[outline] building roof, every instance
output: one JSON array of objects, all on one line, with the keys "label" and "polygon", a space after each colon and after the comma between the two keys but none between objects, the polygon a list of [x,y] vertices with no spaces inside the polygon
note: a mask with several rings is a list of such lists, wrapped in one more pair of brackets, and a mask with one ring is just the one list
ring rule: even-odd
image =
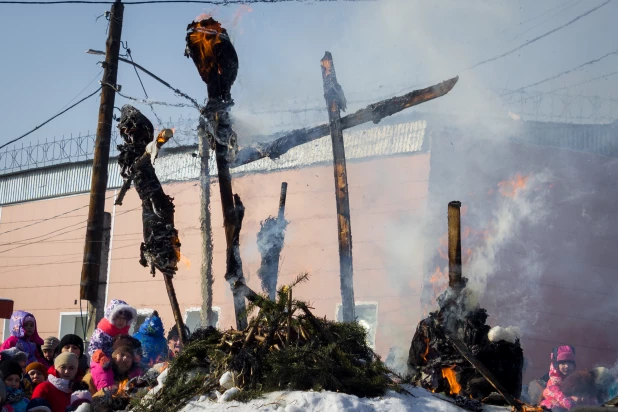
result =
[{"label": "building roof", "polygon": [[[92,160],[73,163],[68,163],[3,175],[0,175],[0,205],[4,205],[89,192],[91,182]],[[344,131],[344,142],[346,149],[346,159],[350,161],[379,157],[420,152],[424,149],[425,133],[428,123],[424,120],[403,123],[382,125],[359,130]],[[266,158],[232,169],[232,175],[252,173],[267,173],[287,169],[307,167],[332,162],[332,149],[330,136],[326,136],[292,149],[276,160]],[[154,165],[161,183],[194,180],[198,179],[200,170],[199,160],[195,155],[197,146],[186,146],[163,152]],[[119,188],[122,184],[115,157],[110,159],[108,170],[108,189]],[[216,176],[217,172],[214,156],[211,156],[209,168],[211,176]]]}]

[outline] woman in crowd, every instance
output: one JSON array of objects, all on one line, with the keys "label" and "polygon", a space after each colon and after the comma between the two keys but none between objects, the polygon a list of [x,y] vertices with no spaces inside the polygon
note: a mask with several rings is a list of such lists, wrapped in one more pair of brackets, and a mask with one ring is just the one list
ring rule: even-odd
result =
[{"label": "woman in crowd", "polygon": [[36,321],[35,317],[29,312],[18,310],[13,313],[10,320],[10,326],[11,336],[7,338],[0,348],[0,350],[4,350],[16,347],[21,351],[26,353],[28,357],[28,363],[39,361],[39,351],[37,346],[43,345],[43,340],[38,336]]},{"label": "woman in crowd", "polygon": [[34,362],[29,364],[26,368],[26,373],[28,376],[32,385],[33,390],[40,384],[47,380],[48,372],[47,368],[42,363]]},{"label": "woman in crowd", "polygon": [[[59,342],[56,348],[56,356],[62,353],[72,353],[76,355],[79,361],[78,370],[73,382],[81,382],[81,381],[88,371],[88,359],[84,352],[84,342],[80,336],[73,334],[67,334]],[[49,370],[49,374],[55,374],[53,365]]]},{"label": "woman in crowd", "polygon": [[[124,381],[143,374],[140,366],[141,356],[140,357],[141,346],[140,342],[136,339],[128,335],[119,335],[114,338],[112,345],[112,351],[110,365],[106,368],[91,368],[92,382],[98,392],[105,388],[116,387]],[[93,385],[89,383],[89,388]]]}]

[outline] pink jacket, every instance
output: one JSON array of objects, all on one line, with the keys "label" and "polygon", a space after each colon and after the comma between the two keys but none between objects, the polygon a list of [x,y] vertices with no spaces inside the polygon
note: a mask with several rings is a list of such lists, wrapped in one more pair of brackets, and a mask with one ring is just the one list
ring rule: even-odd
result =
[{"label": "pink jacket", "polygon": [[[90,371],[92,378],[97,390],[98,391],[104,388],[113,386],[116,384],[112,367],[104,368],[98,363],[92,362],[91,365]],[[140,368],[136,368],[129,373],[129,379],[142,375],[142,371]]]},{"label": "pink jacket", "polygon": [[546,388],[543,392],[543,399],[540,405],[549,409],[561,407],[569,410],[576,405],[575,401],[571,398],[564,395],[561,388],[563,376],[555,367],[553,361],[550,365],[550,369],[549,374],[550,378],[547,384]]}]

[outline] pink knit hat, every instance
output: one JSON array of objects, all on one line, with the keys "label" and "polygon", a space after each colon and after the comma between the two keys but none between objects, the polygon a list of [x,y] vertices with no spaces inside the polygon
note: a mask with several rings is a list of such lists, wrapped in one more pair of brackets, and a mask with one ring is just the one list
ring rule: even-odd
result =
[{"label": "pink knit hat", "polygon": [[575,363],[575,355],[571,347],[569,346],[560,346],[557,350],[557,362],[571,362]]}]

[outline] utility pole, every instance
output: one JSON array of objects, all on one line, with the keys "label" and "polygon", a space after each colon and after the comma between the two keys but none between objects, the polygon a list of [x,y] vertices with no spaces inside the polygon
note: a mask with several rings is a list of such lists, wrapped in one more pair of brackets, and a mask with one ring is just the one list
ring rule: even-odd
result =
[{"label": "utility pole", "polygon": [[340,111],[346,109],[346,100],[342,89],[337,80],[331,53],[327,51],[321,62],[324,92],[329,118],[329,125],[332,142],[337,215],[340,267],[340,286],[342,298],[342,313],[344,322],[351,322],[356,321],[353,277],[352,235],[351,230],[349,198],[344,144],[341,123]]},{"label": "utility pole", "polygon": [[[90,195],[87,229],[80,286],[80,299],[90,301],[91,312],[95,312],[98,292],[98,285],[101,262],[105,203],[108,175],[108,166],[115,96],[115,89],[111,86],[116,86],[124,6],[120,0],[116,0],[111,9],[109,31],[106,47],[106,53],[99,112],[94,154]],[[97,314],[91,313],[91,317]]]}]

